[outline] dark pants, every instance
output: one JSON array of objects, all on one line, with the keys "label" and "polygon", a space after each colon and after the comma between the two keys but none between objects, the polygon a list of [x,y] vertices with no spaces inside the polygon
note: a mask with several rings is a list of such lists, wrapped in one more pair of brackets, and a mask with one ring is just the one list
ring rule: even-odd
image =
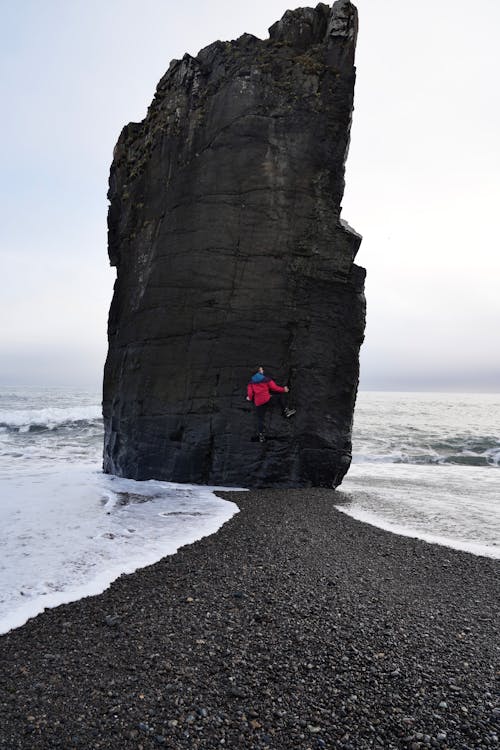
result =
[{"label": "dark pants", "polygon": [[269,409],[273,409],[277,407],[283,412],[285,408],[285,402],[283,394],[279,393],[276,393],[271,396],[270,400],[263,404],[256,407],[258,430],[259,434],[263,432],[266,413]]}]

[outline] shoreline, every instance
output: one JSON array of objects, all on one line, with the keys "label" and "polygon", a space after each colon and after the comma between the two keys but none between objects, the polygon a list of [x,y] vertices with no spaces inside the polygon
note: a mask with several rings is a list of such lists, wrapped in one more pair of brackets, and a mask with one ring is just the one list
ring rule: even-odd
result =
[{"label": "shoreline", "polygon": [[[156,563],[166,556],[173,554],[181,547],[217,531],[238,507],[216,496],[213,489],[229,489],[150,481],[142,482],[103,474],[98,465],[66,465],[54,462],[53,466],[38,470],[36,476],[16,476],[0,482],[0,493],[6,496],[1,510],[4,527],[0,531],[0,548],[2,552],[6,585],[0,584],[0,636],[20,626],[45,610],[103,592],[119,577]],[[21,556],[28,537],[30,545],[26,568]],[[147,518],[140,515],[145,501],[150,510]],[[164,517],[159,526],[151,525],[156,515]],[[59,508],[61,497],[65,497],[63,507]],[[177,516],[184,520],[176,523]]]},{"label": "shoreline", "polygon": [[419,530],[379,518],[370,511],[361,509],[351,510],[349,502],[341,503],[336,502],[335,507],[339,511],[362,523],[398,536],[409,538],[414,538],[427,543],[470,554],[476,557],[484,557],[500,561],[500,548],[482,543],[443,536],[433,533],[426,533]]},{"label": "shoreline", "polygon": [[334,491],[314,489],[216,493],[241,509],[216,532],[133,574],[120,576],[104,593],[51,609],[0,638],[1,748],[154,748],[346,748],[487,748],[495,745],[493,693],[495,672],[495,620],[498,616],[498,561],[400,536],[357,521],[336,509]]}]

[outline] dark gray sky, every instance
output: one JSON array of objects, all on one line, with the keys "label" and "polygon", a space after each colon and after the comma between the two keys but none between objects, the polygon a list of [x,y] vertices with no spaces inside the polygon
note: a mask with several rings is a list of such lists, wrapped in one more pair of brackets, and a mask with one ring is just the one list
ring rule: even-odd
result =
[{"label": "dark gray sky", "polygon": [[[464,0],[410,3],[399,0],[359,0],[358,80],[343,216],[364,238],[357,262],[367,267],[368,324],[362,354],[361,387],[383,389],[500,390],[500,266],[499,243],[500,106],[498,96],[500,5],[496,0],[484,0],[476,9]],[[157,84],[172,58],[196,51],[218,38],[231,40],[246,31],[262,37],[287,8],[298,6],[285,0],[194,0],[185,4],[163,0],[46,0],[4,4],[0,48],[0,93],[2,104],[0,174],[0,245],[2,261],[0,307],[0,384],[52,384],[99,385],[106,351],[106,321],[115,271],[108,267],[106,247],[107,180],[113,147],[124,123],[143,119]]]}]

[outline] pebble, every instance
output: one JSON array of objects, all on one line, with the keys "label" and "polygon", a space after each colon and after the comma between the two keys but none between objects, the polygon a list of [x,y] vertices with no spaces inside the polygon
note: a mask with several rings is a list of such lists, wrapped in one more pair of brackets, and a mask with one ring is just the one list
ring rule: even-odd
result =
[{"label": "pebble", "polygon": [[104,619],[104,622],[107,626],[112,627],[116,627],[120,625],[121,621],[120,617],[117,615],[106,615]]},{"label": "pebble", "polygon": [[231,686],[229,689],[229,694],[233,696],[242,698],[246,696],[246,691],[243,689],[237,686]]}]

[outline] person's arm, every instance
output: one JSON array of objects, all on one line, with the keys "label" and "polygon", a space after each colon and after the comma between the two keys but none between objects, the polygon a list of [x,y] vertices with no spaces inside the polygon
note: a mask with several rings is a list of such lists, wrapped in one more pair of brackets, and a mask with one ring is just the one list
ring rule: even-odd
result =
[{"label": "person's arm", "polygon": [[279,386],[272,380],[268,381],[268,386],[271,391],[281,393],[288,393],[289,391],[288,387],[287,386],[283,387]]},{"label": "person's arm", "polygon": [[248,383],[247,388],[247,397],[246,397],[248,401],[252,401],[253,399],[253,388],[251,383]]}]

